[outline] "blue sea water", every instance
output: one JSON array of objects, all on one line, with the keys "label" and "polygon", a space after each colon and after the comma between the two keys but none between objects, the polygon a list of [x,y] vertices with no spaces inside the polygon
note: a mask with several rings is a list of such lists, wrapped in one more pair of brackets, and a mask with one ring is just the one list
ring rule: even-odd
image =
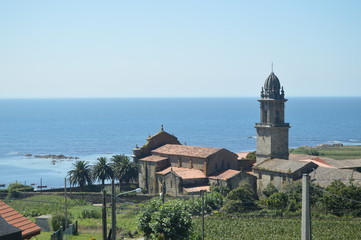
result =
[{"label": "blue sea water", "polygon": [[[223,147],[235,152],[255,150],[255,131],[254,124],[259,121],[259,104],[255,98],[144,98],[134,99],[128,99],[0,99],[0,106],[1,115],[0,122],[0,184],[13,182],[40,183],[40,179],[50,187],[58,187],[63,186],[65,177],[75,160],[64,160],[53,162],[49,159],[40,159],[32,157],[26,157],[25,154],[39,155],[54,154],[62,154],[75,157],[94,163],[97,157],[104,156],[110,157],[115,154],[131,154],[131,150],[136,144],[140,145],[144,144],[147,137],[159,131],[162,123],[166,132],[173,133],[183,144],[212,147]],[[346,144],[361,144],[361,98],[357,97],[351,98],[290,98],[286,105],[286,122],[290,122],[290,147],[340,142]]]}]

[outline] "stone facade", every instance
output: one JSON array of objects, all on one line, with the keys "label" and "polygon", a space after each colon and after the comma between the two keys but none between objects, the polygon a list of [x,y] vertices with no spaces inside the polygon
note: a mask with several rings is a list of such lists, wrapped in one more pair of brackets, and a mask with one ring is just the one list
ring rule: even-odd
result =
[{"label": "stone facade", "polygon": [[288,151],[288,134],[289,124],[284,122],[285,118],[285,102],[288,100],[284,98],[284,93],[283,88],[280,88],[280,83],[276,75],[272,72],[266,80],[261,92],[261,99],[257,100],[260,102],[260,123],[256,123],[257,135],[257,151],[256,149],[257,164],[267,159],[273,158],[288,159],[289,152]]},{"label": "stone facade", "polygon": [[[167,194],[175,196],[196,192],[203,190],[209,190],[210,185],[220,185],[235,188],[241,179],[245,178],[245,173],[241,174],[238,170],[239,166],[238,155],[226,149],[220,148],[212,148],[193,146],[181,145],[176,137],[167,133],[162,129],[159,133],[147,138],[147,143],[140,148],[138,147],[133,150],[133,159],[139,163],[139,186],[147,190],[149,194],[158,194],[165,191]],[[248,166],[246,160],[243,164],[245,168],[251,169],[251,165]]]}]

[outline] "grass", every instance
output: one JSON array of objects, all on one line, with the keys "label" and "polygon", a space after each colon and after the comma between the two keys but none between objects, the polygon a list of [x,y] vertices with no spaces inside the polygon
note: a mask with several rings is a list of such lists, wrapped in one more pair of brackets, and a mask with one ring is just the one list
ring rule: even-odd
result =
[{"label": "grass", "polygon": [[[250,240],[254,239],[273,240],[277,240],[300,239],[300,232],[301,224],[299,218],[283,219],[260,217],[256,218],[250,217],[229,215],[225,216],[214,214],[215,215],[205,217],[205,235],[207,240],[222,240],[245,239]],[[312,231],[313,239],[317,240],[348,239],[361,239],[361,221],[356,221],[340,218],[336,220],[332,219],[320,220],[312,219]],[[101,219],[81,218],[80,217],[83,210],[95,209],[97,211],[101,211],[101,207],[97,207],[90,204],[84,205],[84,202],[70,201],[71,205],[68,210],[76,221],[77,219],[79,226],[79,235],[70,237],[69,240],[80,240],[101,239]],[[141,234],[134,234],[137,229],[138,220],[137,215],[141,204],[124,203],[117,206],[117,227],[121,231],[117,234],[119,238],[123,235],[129,238],[128,232],[137,237],[141,237]],[[17,200],[8,203],[20,212],[27,212],[29,208],[32,208],[32,204],[39,205],[43,205],[50,213],[55,212],[61,209],[58,205],[63,202],[63,198],[56,196],[39,195],[39,196],[27,198],[26,201]],[[201,233],[201,217],[194,217],[196,233]],[[43,233],[31,239],[38,240],[50,240],[50,233]],[[109,231],[111,224],[110,207],[107,210],[107,226]],[[54,205],[53,209],[48,207]],[[35,220],[32,216],[30,219]]]},{"label": "grass", "polygon": [[[205,239],[210,240],[231,240],[235,239],[260,240],[284,240],[301,239],[301,223],[300,219],[285,219],[261,218],[229,217],[209,216],[205,218]],[[361,221],[344,221],[340,220],[312,220],[312,235],[313,239],[318,240],[361,239],[361,231],[358,230],[361,228]],[[201,233],[201,218],[195,218],[195,228],[198,233]]]},{"label": "grass", "polygon": [[319,156],[331,158],[338,160],[351,159],[361,159],[361,146],[340,146],[342,147],[337,147],[317,148],[318,147],[306,148],[302,147],[290,150],[290,153],[307,154],[319,153]]},{"label": "grass", "polygon": [[[25,199],[18,200],[6,201],[9,205],[27,217],[35,223],[35,217],[44,214],[53,214],[59,212],[64,212],[64,196],[46,195],[44,194],[30,197]],[[101,239],[102,227],[102,222],[101,218],[97,219],[89,218],[81,219],[81,213],[85,210],[93,210],[101,212],[101,207],[94,206],[83,201],[68,199],[68,213],[72,218],[73,222],[78,221],[80,235],[70,239],[85,239],[89,240],[93,235],[97,239]],[[118,236],[124,235],[126,236],[133,235],[137,235],[138,218],[137,217],[138,211],[140,204],[125,203],[121,204],[117,203],[117,216],[116,214],[118,232]],[[111,227],[111,209],[108,205],[107,212],[107,226],[108,232]],[[33,239],[41,240],[45,239],[50,240],[50,233],[42,233],[42,234]]]}]

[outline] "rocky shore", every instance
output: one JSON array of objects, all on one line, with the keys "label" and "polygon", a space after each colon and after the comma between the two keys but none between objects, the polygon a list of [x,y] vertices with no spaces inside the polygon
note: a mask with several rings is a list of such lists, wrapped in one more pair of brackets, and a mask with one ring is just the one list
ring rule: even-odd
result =
[{"label": "rocky shore", "polygon": [[37,155],[33,156],[32,154],[27,154],[24,156],[31,157],[37,158],[50,159],[60,159],[58,160],[63,159],[79,159],[79,157],[66,156],[62,154],[58,155],[49,154],[47,155]]}]

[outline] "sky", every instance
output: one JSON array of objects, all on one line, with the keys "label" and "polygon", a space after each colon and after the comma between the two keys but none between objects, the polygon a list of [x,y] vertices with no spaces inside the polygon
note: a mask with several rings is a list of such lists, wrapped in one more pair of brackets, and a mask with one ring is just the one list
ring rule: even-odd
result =
[{"label": "sky", "polygon": [[153,1],[80,1],[46,1],[36,0],[23,1],[0,1],[0,98],[91,98],[138,97],[258,97],[265,80],[272,71],[271,66],[273,61],[273,70],[284,87],[286,96],[361,96],[361,1],[277,1],[215,1],[209,0]]}]

